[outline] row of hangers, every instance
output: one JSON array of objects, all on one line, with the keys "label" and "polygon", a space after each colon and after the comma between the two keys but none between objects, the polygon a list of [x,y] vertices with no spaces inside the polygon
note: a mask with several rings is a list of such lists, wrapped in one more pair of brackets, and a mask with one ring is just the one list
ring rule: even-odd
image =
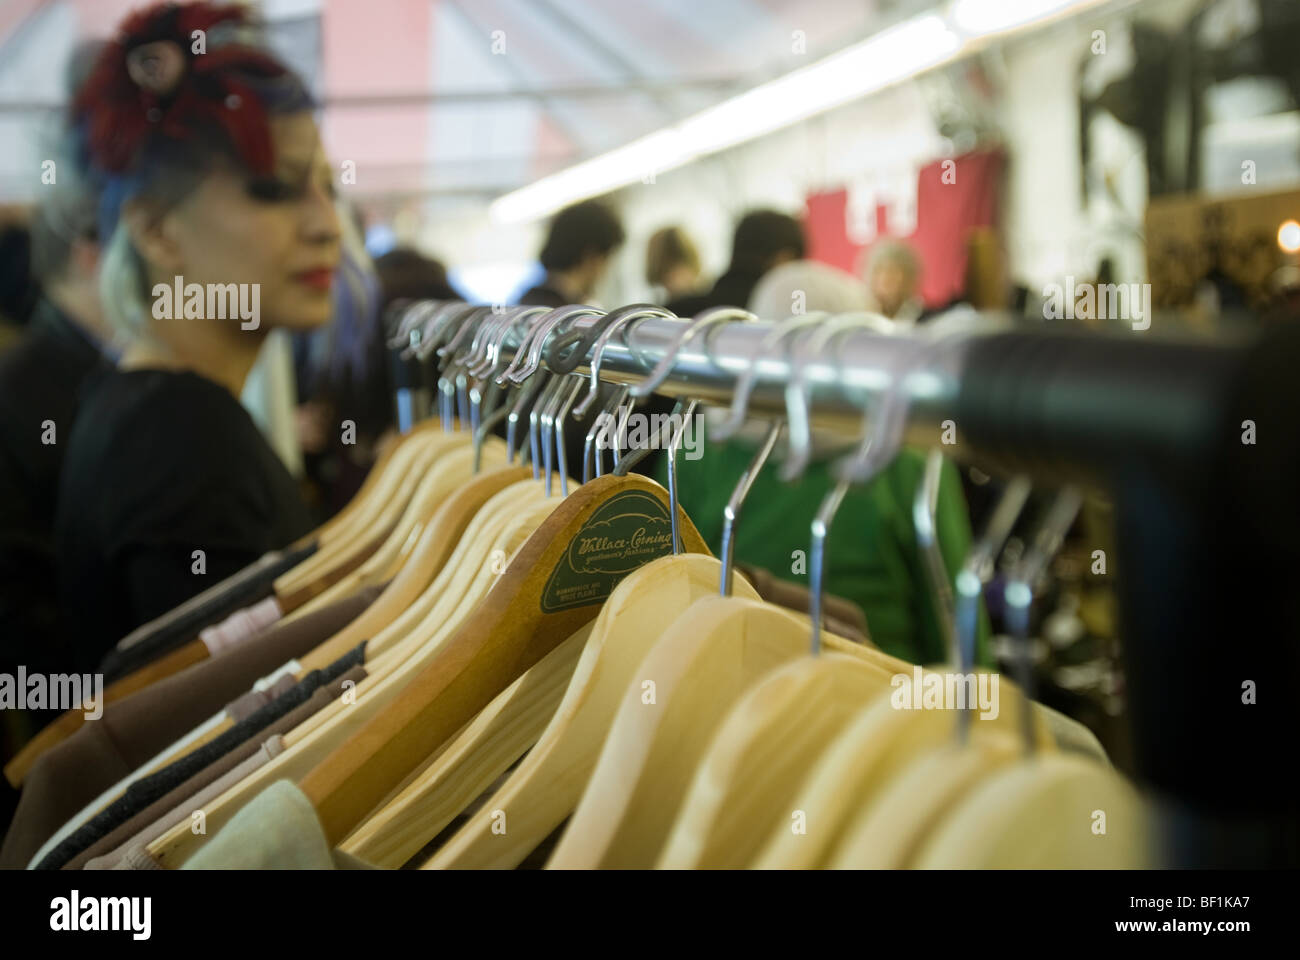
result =
[{"label": "row of hangers", "polygon": [[[438,362],[438,415],[417,424],[381,459],[352,503],[316,534],[320,549],[274,584],[288,617],[298,617],[368,585],[386,585],[366,612],[299,661],[299,674],[327,665],[365,639],[367,677],[349,698],[334,702],[286,736],[283,753],[204,808],[210,836],[260,791],[281,778],[295,781],[313,805],[331,845],[377,866],[402,867],[459,817],[462,823],[422,866],[429,868],[514,867],[558,831],[548,867],[1132,866],[1146,861],[1142,807],[1134,791],[1102,762],[1058,750],[1047,712],[1033,702],[1029,670],[999,687],[1003,705],[993,720],[966,710],[897,710],[891,697],[914,666],[822,630],[825,547],[837,508],[851,484],[871,481],[899,452],[909,408],[905,379],[925,362],[932,344],[917,338],[903,354],[856,450],[843,461],[810,533],[810,615],[767,604],[733,568],[734,535],[750,485],[786,433],[785,477],[798,477],[812,456],[811,371],[844,336],[882,333],[871,315],[800,316],[772,329],[738,376],[728,416],[713,437],[731,437],[747,420],[747,402],[763,359],[792,343],[786,419],[772,423],[726,508],[721,558],[714,557],[677,501],[675,456],[695,401],[679,401],[666,437],[668,489],[629,471],[649,449],[621,451],[603,424],[665,383],[681,350],[723,324],[755,318],[733,307],[706,311],[682,327],[675,343],[640,382],[619,386],[586,431],[582,484],[570,484],[565,456],[565,421],[585,419],[597,406],[605,348],[646,317],[673,319],[664,309],[640,304],[607,313],[585,306],[499,309],[426,302],[404,310],[396,337],[417,360]],[[926,666],[929,673],[973,675],[975,623],[982,591],[1030,489],[1022,477],[1012,481],[954,584],[949,582],[935,535],[934,514],[942,456],[930,454],[914,508],[920,549],[949,642],[950,664]],[[1025,651],[1034,586],[1080,508],[1078,492],[1066,489],[1010,579],[1006,598],[1020,649]],[[164,866],[180,866],[205,842],[182,822],[148,848]]]}]

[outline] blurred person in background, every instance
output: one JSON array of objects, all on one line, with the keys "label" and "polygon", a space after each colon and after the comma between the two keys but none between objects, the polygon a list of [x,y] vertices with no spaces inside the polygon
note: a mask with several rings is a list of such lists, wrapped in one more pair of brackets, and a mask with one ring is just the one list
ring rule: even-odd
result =
[{"label": "blurred person in background", "polygon": [[56,571],[53,540],[56,502],[64,456],[73,427],[77,396],[85,380],[98,365],[110,335],[100,305],[97,280],[99,256],[94,196],[63,164],[63,174],[33,216],[31,228],[32,268],[42,290],[20,341],[0,356],[0,672],[12,673],[18,663],[37,673],[66,659],[58,641]]},{"label": "blurred person in background", "polygon": [[308,484],[308,501],[317,524],[337,512],[355,492],[375,458],[375,444],[392,422],[382,317],[383,294],[380,277],[364,245],[361,226],[350,208],[339,202],[340,260],[334,281],[330,323],[318,328],[294,333],[294,365],[298,391],[297,426]]},{"label": "blurred person in background", "polygon": [[[937,663],[949,658],[936,604],[927,576],[913,521],[913,503],[924,472],[925,456],[906,448],[870,483],[848,489],[827,539],[825,591],[858,604],[865,616],[869,638],[882,651],[914,663]],[[782,580],[810,587],[805,565],[796,567],[795,555],[807,557],[812,522],[826,494],[836,485],[830,465],[847,450],[818,445],[805,474],[787,485],[778,476],[786,434],[755,479],[736,530],[735,560],[765,569]],[[720,443],[706,443],[700,460],[677,459],[679,500],[715,554],[720,555],[724,508],[751,461],[767,425],[750,420],[740,435]],[[819,263],[801,261],[773,269],[747,306],[763,320],[781,323],[789,318],[796,293],[806,301],[806,311],[844,312],[866,302],[867,290],[853,275]],[[971,527],[957,472],[949,462],[943,468],[936,512],[938,539],[949,576],[955,577],[971,544]],[[990,629],[982,612],[977,641],[976,663],[991,664]]]},{"label": "blurred person in background", "polygon": [[[310,519],[297,485],[238,399],[270,329],[311,329],[328,321],[340,242],[331,165],[323,154],[307,87],[261,44],[245,7],[203,3],[153,6],[129,16],[96,60],[72,107],[85,162],[100,184],[101,301],[120,348],[116,364],[96,370],[86,382],[66,454],[55,522],[61,605],[74,655],[66,669],[91,672],[107,650],[131,630],[310,530]],[[213,309],[217,291],[236,297],[239,309]],[[174,284],[208,294],[171,303]],[[190,53],[195,29],[207,35],[207,53]]]},{"label": "blurred person in background", "polygon": [[[396,248],[371,262],[358,231],[347,216],[343,216],[343,259],[336,284],[333,320],[327,327],[296,337],[299,396],[299,430],[307,473],[316,490],[314,507],[321,522],[338,512],[357,492],[374,463],[385,437],[396,429],[394,394],[384,323],[390,307],[403,300],[462,299],[447,279],[445,265],[410,248]],[[345,420],[355,425],[349,434],[342,429]]]},{"label": "blurred person in background", "polygon": [[913,325],[922,317],[923,305],[918,294],[921,269],[921,263],[914,249],[906,242],[887,238],[879,241],[871,248],[865,272],[868,294],[868,308],[902,325]]},{"label": "blurred person in background", "polygon": [[539,256],[539,262],[547,274],[541,283],[525,291],[516,301],[522,305],[541,305],[555,307],[589,302],[608,268],[612,256],[623,243],[625,236],[621,223],[609,209],[596,201],[584,201],[564,209],[555,215],[549,226],[546,240]]},{"label": "blurred person in background", "polygon": [[668,301],[680,299],[698,292],[700,276],[700,262],[697,250],[690,238],[680,227],[670,226],[656,231],[648,240],[646,254],[646,280],[651,286],[663,291],[664,299]]},{"label": "blurred person in background", "polygon": [[802,225],[793,217],[772,210],[758,210],[746,214],[738,223],[734,233],[730,265],[707,293],[674,299],[667,304],[667,308],[681,317],[692,317],[703,310],[715,306],[746,306],[758,282],[768,271],[783,263],[804,258],[806,244]]},{"label": "blurred person in background", "polygon": [[[30,302],[29,321],[12,348],[0,354],[0,673],[13,674],[19,664],[34,672],[52,672],[69,658],[58,627],[57,572],[54,543],[54,521],[61,469],[82,383],[99,362],[111,336],[100,304],[98,286],[99,247],[96,216],[97,198],[86,178],[77,176],[68,151],[67,130],[59,131],[51,148],[60,176],[41,192],[41,204],[17,221],[23,227],[22,255],[0,253],[0,270],[12,270],[20,302]],[[49,712],[7,710],[6,753],[29,738],[54,715]],[[64,73],[68,97],[75,94],[103,43],[89,40],[75,47]],[[28,270],[28,277],[19,278],[18,270]]]},{"label": "blurred person in background", "polygon": [[37,288],[31,268],[31,241],[28,223],[29,210],[18,207],[0,208],[0,351],[16,342],[23,327],[27,324],[37,298]]},{"label": "blurred person in background", "polygon": [[747,308],[764,320],[783,320],[796,314],[819,310],[834,314],[866,311],[868,299],[866,288],[858,279],[848,272],[812,260],[797,260],[778,266],[766,274],[755,287]]},{"label": "blurred person in background", "polygon": [[379,275],[385,308],[399,300],[424,300],[428,299],[451,300],[465,299],[449,281],[445,265],[438,260],[424,255],[412,248],[400,247],[394,249],[375,260],[375,267]]}]

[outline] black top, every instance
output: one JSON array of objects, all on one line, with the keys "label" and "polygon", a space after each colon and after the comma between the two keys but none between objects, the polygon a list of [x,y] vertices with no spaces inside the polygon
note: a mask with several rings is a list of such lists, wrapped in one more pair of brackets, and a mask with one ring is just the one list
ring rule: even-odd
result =
[{"label": "black top", "polygon": [[[282,548],[309,531],[310,522],[297,485],[237,399],[219,385],[193,373],[152,370],[100,370],[87,380],[67,453],[56,519],[61,604],[79,670],[91,670],[122,636],[260,558],[268,550]],[[203,551],[201,573],[195,551]]]},{"label": "black top", "polygon": [[572,302],[544,282],[529,289],[518,297],[518,304],[523,305],[536,305],[554,307],[568,306]]},{"label": "black top", "polygon": [[705,309],[718,306],[731,306],[747,309],[753,291],[763,276],[763,271],[734,265],[718,278],[713,287],[708,293],[689,295],[668,303],[666,308],[684,319],[690,319]]},{"label": "black top", "polygon": [[47,300],[39,302],[23,338],[0,356],[0,672],[11,673],[21,663],[31,672],[51,672],[65,657],[56,645],[56,573],[54,561],[53,530],[60,471],[72,431],[76,397],[81,384],[100,359],[99,347]]}]

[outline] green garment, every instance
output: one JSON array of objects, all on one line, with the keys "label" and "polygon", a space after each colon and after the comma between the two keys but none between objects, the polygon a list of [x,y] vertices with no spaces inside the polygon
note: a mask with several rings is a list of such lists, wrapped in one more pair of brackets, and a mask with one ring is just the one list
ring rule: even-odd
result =
[{"label": "green garment", "polygon": [[[913,525],[912,504],[924,471],[925,457],[905,449],[885,471],[868,485],[851,487],[833,521],[826,547],[826,591],[857,603],[863,610],[872,642],[889,654],[917,664],[937,664],[949,659]],[[738,517],[734,560],[760,566],[783,579],[809,587],[808,562],[811,524],[825,494],[835,486],[829,463],[812,463],[801,478],[787,485],[777,478],[779,462],[775,453],[756,479]],[[679,501],[715,554],[720,556],[724,508],[757,449],[752,443],[734,440],[703,445],[703,457],[693,461],[677,456]],[[969,516],[956,469],[945,462],[937,504],[937,533],[949,576],[954,579],[969,549],[971,540]],[[987,613],[981,608],[975,663],[986,666],[992,664]],[[666,485],[666,457],[661,459],[658,480]]]}]

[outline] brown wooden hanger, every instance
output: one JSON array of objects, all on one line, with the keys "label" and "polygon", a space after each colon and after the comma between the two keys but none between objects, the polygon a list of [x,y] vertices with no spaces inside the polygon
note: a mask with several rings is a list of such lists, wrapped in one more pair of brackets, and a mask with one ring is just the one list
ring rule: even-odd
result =
[{"label": "brown wooden hanger", "polygon": [[[485,600],[427,668],[411,680],[398,698],[305,776],[299,785],[316,808],[329,842],[338,843],[410,773],[529,667],[595,616],[620,577],[671,549],[667,490],[645,477],[608,475],[591,481],[566,498],[521,549]],[[684,512],[679,518],[684,549],[703,551],[706,545]]]}]

